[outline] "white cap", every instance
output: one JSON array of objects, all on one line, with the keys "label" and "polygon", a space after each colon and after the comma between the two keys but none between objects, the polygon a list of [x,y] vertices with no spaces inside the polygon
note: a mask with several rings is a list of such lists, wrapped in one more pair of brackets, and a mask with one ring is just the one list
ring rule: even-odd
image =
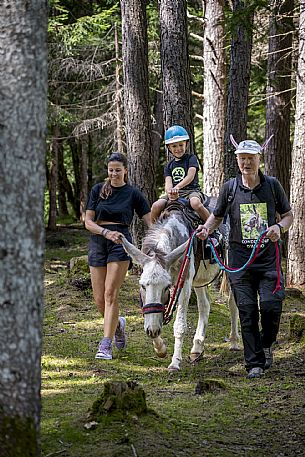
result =
[{"label": "white cap", "polygon": [[253,140],[245,140],[241,142],[240,142],[237,147],[235,151],[235,153],[236,155],[241,153],[250,154],[261,154],[263,148],[255,141]]}]

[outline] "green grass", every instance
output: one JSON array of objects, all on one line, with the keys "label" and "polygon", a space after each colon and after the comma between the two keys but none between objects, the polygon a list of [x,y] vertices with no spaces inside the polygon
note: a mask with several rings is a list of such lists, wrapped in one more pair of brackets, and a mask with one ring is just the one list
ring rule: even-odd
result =
[{"label": "green grass", "polygon": [[[189,331],[185,339],[182,369],[180,373],[171,374],[166,370],[171,358],[159,359],[155,356],[151,342],[143,330],[143,320],[138,307],[138,279],[134,276],[128,276],[122,289],[120,299],[122,313],[127,319],[128,346],[122,354],[115,352],[113,361],[95,360],[94,355],[102,333],[102,320],[96,310],[90,291],[81,292],[70,284],[66,264],[70,257],[86,253],[87,233],[79,229],[61,229],[57,235],[52,234],[54,244],[57,237],[64,240],[65,245],[49,251],[47,243],[45,316],[44,325],[44,348],[42,362],[42,456],[60,455],[73,457],[128,456],[149,457],[256,456],[289,456],[302,455],[302,441],[304,410],[304,346],[288,342],[288,322],[295,309],[302,309],[304,303],[289,300],[285,306],[279,341],[275,354],[275,365],[261,381],[245,379],[242,352],[230,352],[224,338],[229,333],[229,311],[215,290],[210,289],[213,301],[204,358],[198,365],[192,366],[186,361],[195,329],[197,315],[195,306],[191,303],[188,318]],[[134,380],[144,388],[150,413],[138,417],[132,416],[123,421],[114,422],[88,430],[83,427],[89,420],[88,413],[93,403],[102,392],[104,383],[110,380]],[[195,388],[198,381],[216,379],[223,383],[224,389],[195,396]],[[174,341],[171,323],[164,328],[163,334],[168,346],[168,353],[172,354]]]}]

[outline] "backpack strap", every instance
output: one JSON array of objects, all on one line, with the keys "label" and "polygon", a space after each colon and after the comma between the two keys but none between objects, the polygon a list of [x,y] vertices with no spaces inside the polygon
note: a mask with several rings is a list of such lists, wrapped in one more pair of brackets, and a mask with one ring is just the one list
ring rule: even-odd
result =
[{"label": "backpack strap", "polygon": [[278,201],[276,195],[276,191],[275,186],[276,178],[274,177],[266,176],[265,174],[265,178],[269,185],[271,189],[272,194],[274,199],[275,205],[275,207],[277,207]]},{"label": "backpack strap", "polygon": [[237,179],[236,177],[229,179],[228,203],[225,214],[223,219],[223,223],[226,223],[226,220],[232,203],[235,197],[235,195],[237,187]]}]

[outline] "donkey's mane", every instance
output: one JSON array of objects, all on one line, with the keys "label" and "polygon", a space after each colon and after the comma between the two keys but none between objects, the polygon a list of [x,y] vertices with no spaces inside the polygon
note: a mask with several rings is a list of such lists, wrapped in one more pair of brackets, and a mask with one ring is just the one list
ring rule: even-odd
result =
[{"label": "donkey's mane", "polygon": [[[156,257],[162,265],[165,256],[170,253],[173,249],[181,244],[185,241],[185,235],[187,228],[187,224],[181,212],[171,212],[168,217],[157,221],[148,231],[143,240],[142,251],[146,254],[152,257]],[[182,227],[184,231],[180,231]]]}]

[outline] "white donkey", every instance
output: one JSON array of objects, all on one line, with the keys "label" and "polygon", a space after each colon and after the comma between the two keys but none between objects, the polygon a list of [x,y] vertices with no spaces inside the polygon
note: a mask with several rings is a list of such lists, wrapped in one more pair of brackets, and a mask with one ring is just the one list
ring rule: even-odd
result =
[{"label": "white donkey", "polygon": [[[164,342],[160,335],[162,329],[165,306],[169,301],[170,287],[176,283],[182,256],[186,248],[189,236],[188,224],[181,212],[172,212],[169,216],[153,225],[143,240],[142,252],[124,238],[123,243],[125,249],[136,263],[140,264],[143,269],[140,279],[140,294],[142,299],[145,331],[153,340],[154,349],[159,357],[165,357],[167,350]],[[191,290],[193,285],[197,297],[198,315],[198,321],[189,360],[193,363],[200,359],[203,350],[210,309],[210,302],[206,286],[212,282],[219,274],[219,267],[217,263],[212,264],[208,261],[201,261],[197,272],[195,272],[195,259],[192,251],[189,270],[185,280],[184,286],[179,296],[174,327],[175,345],[171,363],[168,368],[171,371],[179,371],[182,358],[182,348],[184,335],[187,331],[187,313]],[[231,315],[230,349],[238,350],[238,314],[234,299],[230,291],[229,304]]]}]

